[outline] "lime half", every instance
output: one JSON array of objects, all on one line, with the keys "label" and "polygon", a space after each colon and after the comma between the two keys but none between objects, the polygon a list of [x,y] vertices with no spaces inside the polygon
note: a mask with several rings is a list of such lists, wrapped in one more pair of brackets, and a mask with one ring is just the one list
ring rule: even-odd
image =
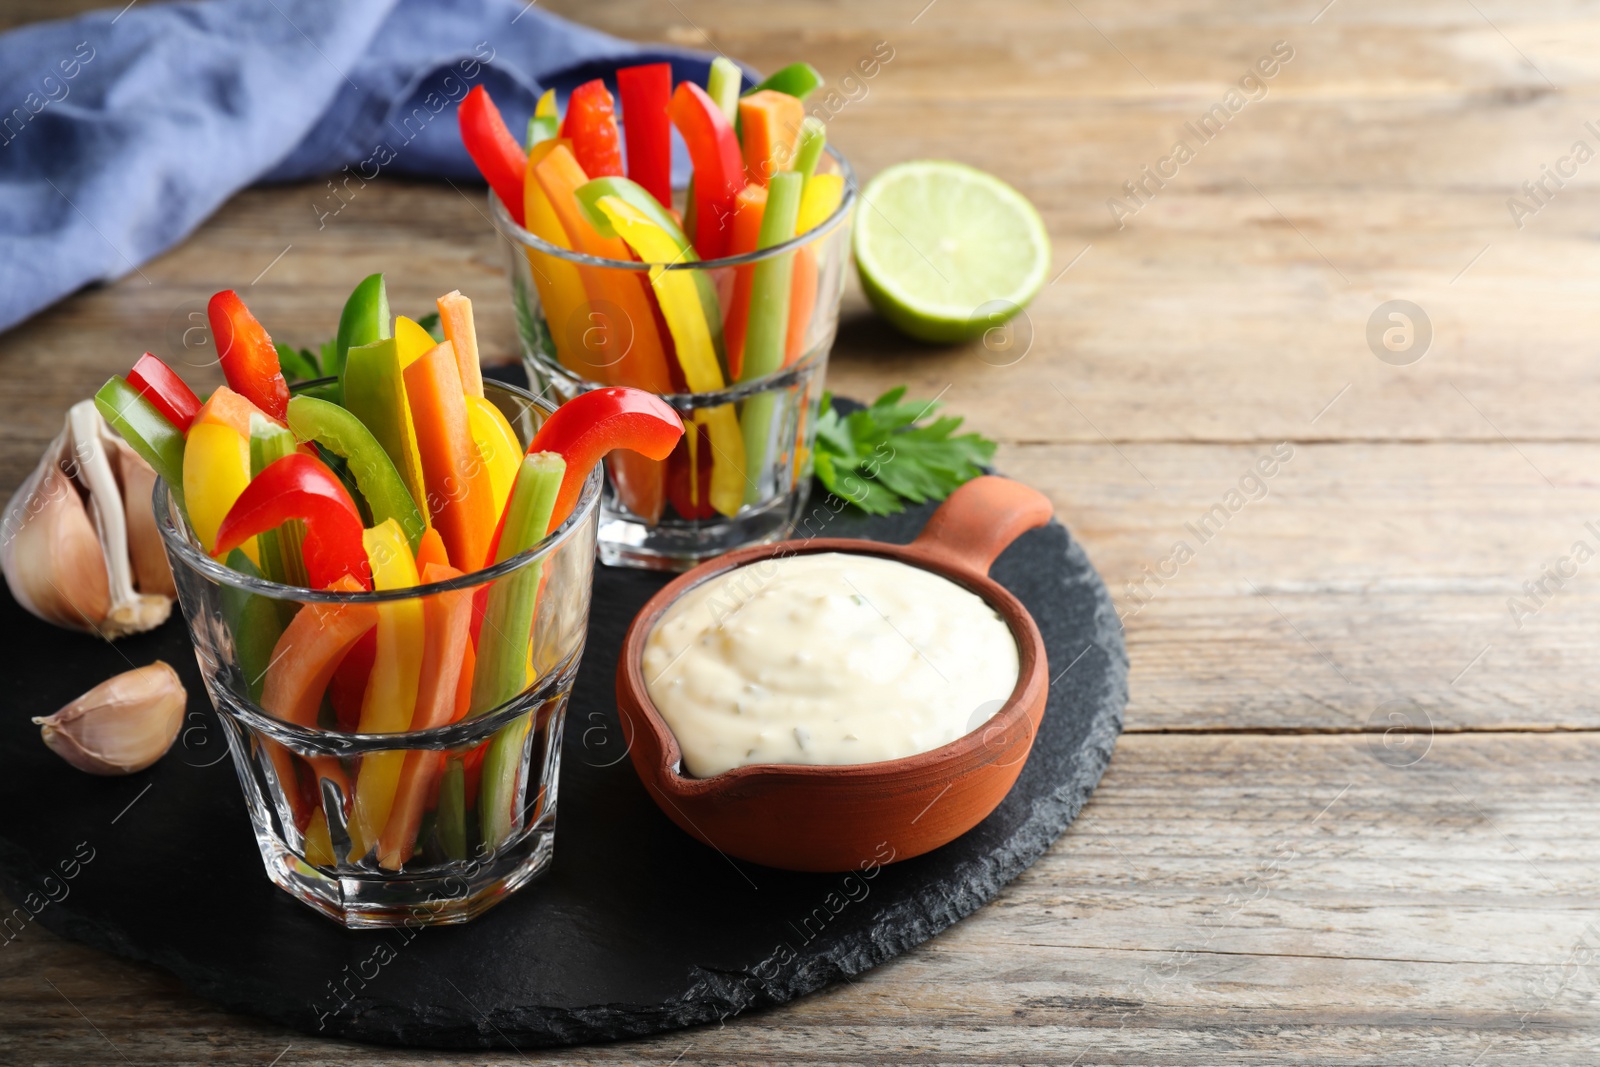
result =
[{"label": "lime half", "polygon": [[1049,270],[1050,244],[1042,220],[1030,202],[1007,183],[974,168],[950,161],[912,161],[892,166],[878,174],[862,192],[855,223],[854,252],[863,288],[874,309],[911,337],[935,343],[954,343],[972,339],[1012,316],[1038,292]]}]

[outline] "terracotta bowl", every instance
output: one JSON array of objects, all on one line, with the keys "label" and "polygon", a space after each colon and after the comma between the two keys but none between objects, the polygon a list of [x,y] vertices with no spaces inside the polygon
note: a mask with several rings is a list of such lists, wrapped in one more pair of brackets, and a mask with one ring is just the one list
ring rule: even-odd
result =
[{"label": "terracotta bowl", "polygon": [[[625,638],[616,678],[622,726],[634,767],[656,804],[684,831],[728,855],[776,868],[806,871],[839,871],[913,857],[943,845],[976,825],[1000,803],[1021,772],[1045,708],[1048,685],[1046,650],[1035,622],[1017,599],[987,575],[991,563],[1020,533],[1048,522],[1053,509],[1043,494],[1009,479],[987,475],[967,483],[943,502],[914,543],[904,546],[854,539],[817,539],[781,542],[734,551],[689,570],[655,595],[636,616]],[[1008,701],[981,728],[937,749],[896,760],[841,766],[770,764],[745,766],[701,780],[683,775],[679,745],[647,693],[641,660],[648,635],[675,599],[709,578],[771,558],[822,552],[851,552],[897,560],[935,572],[972,591],[993,606],[1010,627],[1019,648],[1019,679]]]}]

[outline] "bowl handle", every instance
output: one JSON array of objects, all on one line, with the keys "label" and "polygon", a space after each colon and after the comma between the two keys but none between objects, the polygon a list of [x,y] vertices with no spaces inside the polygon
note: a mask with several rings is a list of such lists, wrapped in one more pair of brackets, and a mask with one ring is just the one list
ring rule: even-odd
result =
[{"label": "bowl handle", "polygon": [[986,475],[971,480],[954,491],[937,509],[911,547],[921,555],[972,575],[985,576],[994,560],[1023,532],[1047,524],[1052,517],[1053,509],[1049,499],[1033,488],[1005,477]]}]

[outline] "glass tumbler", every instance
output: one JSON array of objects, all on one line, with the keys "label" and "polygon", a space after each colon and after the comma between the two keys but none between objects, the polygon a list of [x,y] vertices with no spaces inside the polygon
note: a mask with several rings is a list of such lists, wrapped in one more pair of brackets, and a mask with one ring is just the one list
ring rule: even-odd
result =
[{"label": "glass tumbler", "polygon": [[[843,186],[837,209],[798,237],[764,250],[710,260],[679,259],[662,264],[593,256],[545,240],[514,222],[495,195],[489,195],[491,217],[509,244],[512,296],[524,362],[535,391],[564,400],[591,389],[624,384],[656,392],[683,417],[687,432],[669,458],[659,462],[621,451],[608,456],[599,530],[599,557],[608,564],[678,571],[735,548],[787,537],[805,505],[811,479],[817,413],[849,258],[856,180],[847,162],[829,146],[816,170]],[[712,390],[690,388],[689,362],[714,350],[717,374],[697,376],[722,383]]]},{"label": "glass tumbler", "polygon": [[[552,860],[563,718],[584,645],[590,602],[601,477],[597,469],[586,483],[573,514],[537,546],[490,568],[402,591],[342,593],[279,585],[222,565],[204,554],[162,481],[155,484],[155,511],[205,684],[224,729],[269,879],[297,899],[350,928],[464,923],[529,881]],[[514,387],[485,380],[485,395],[504,413],[524,445],[554,408]],[[514,698],[485,708],[473,699],[473,677],[495,665],[520,673],[526,685]],[[361,721],[414,722],[426,707],[431,729],[360,733]]]}]

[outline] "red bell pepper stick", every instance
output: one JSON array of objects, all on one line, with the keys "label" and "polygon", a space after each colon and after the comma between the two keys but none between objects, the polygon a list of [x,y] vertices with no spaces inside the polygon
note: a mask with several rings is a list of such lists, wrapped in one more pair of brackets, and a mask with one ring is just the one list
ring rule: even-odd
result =
[{"label": "red bell pepper stick", "polygon": [[560,137],[572,140],[574,154],[589,178],[623,175],[620,139],[613,99],[602,80],[596,79],[576,87],[570,95],[567,111],[560,130]]},{"label": "red bell pepper stick", "polygon": [[529,447],[528,454],[551,451],[561,454],[566,462],[566,469],[549,525],[552,531],[572,513],[587,475],[606,453],[619,448],[638,452],[655,460],[665,460],[685,431],[678,413],[656,396],[634,388],[614,387],[590,391],[564,403],[543,423]]},{"label": "red bell pepper stick", "polygon": [[233,289],[214,294],[208,305],[208,320],[223,372],[230,387],[278,421],[285,420],[289,394],[280,367],[276,349],[270,337]]},{"label": "red bell pepper stick", "polygon": [[645,189],[666,209],[672,209],[670,177],[671,159],[671,127],[667,109],[673,87],[670,63],[658,63],[619,69],[616,76],[623,115],[623,128],[627,150],[627,176]]},{"label": "red bell pepper stick", "polygon": [[469,92],[458,109],[458,122],[463,143],[474,162],[515,222],[520,226],[524,224],[523,192],[526,156],[520,144],[507,127],[498,109],[482,85],[478,85]]},{"label": "red bell pepper stick", "polygon": [[366,588],[371,588],[371,569],[362,540],[363,526],[359,511],[341,481],[318,458],[296,452],[270,464],[250,481],[222,520],[218,530],[216,555],[221,556],[250,538],[294,519],[304,521],[306,532],[301,546],[309,582],[314,589],[324,589],[344,575],[351,575]]},{"label": "red bell pepper stick", "polygon": [[181,432],[186,432],[200,409],[202,403],[181,378],[157,357],[147,352],[141,356],[127,375],[127,380],[148,400]]},{"label": "red bell pepper stick", "polygon": [[740,144],[730,122],[704,90],[693,82],[680,82],[671,99],[668,113],[685,140],[694,167],[695,220],[693,240],[697,252],[703,260],[718,258],[726,254],[736,196],[746,183]]}]

